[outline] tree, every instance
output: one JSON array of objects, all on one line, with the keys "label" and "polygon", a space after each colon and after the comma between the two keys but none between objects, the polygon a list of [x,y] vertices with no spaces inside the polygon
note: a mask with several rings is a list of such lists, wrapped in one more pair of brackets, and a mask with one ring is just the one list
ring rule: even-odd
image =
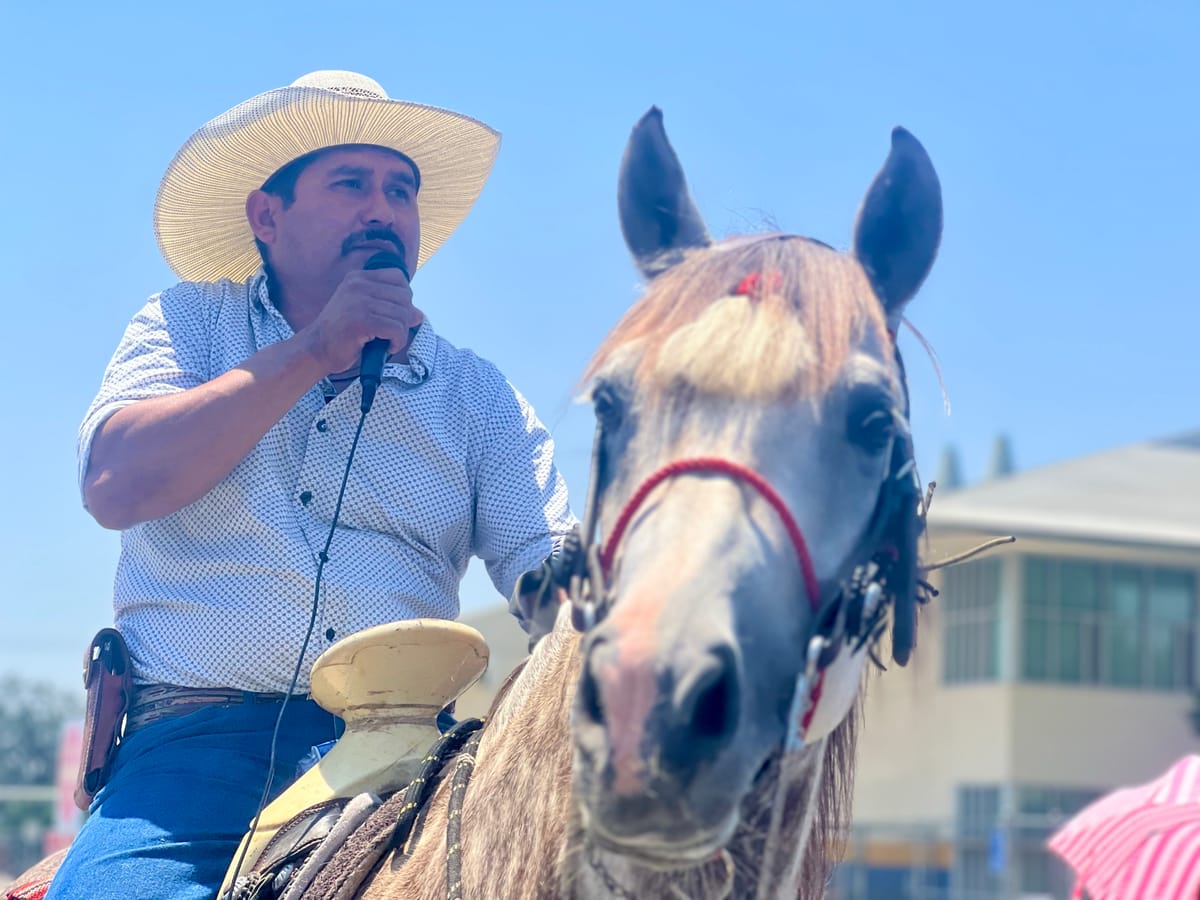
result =
[{"label": "tree", "polygon": [[1001,434],[994,439],[988,469],[988,479],[1002,478],[1012,474],[1015,470],[1010,440],[1007,435]]},{"label": "tree", "polygon": [[958,453],[955,447],[949,445],[944,448],[935,480],[939,491],[943,493],[957,489],[962,486],[962,479]]},{"label": "tree", "polygon": [[[58,748],[64,724],[82,716],[84,696],[82,689],[76,693],[67,692],[48,683],[30,681],[14,674],[0,675],[0,786],[51,785],[55,783]],[[0,802],[0,871],[20,872],[41,858],[41,836],[53,820],[53,809],[44,802]]]}]

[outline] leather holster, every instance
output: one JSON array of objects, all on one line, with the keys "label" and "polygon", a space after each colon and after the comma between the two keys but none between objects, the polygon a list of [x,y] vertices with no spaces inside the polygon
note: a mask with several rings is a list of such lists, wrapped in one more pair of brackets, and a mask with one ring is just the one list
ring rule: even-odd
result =
[{"label": "leather holster", "polygon": [[123,724],[132,694],[132,678],[130,654],[123,638],[115,629],[106,628],[98,632],[88,646],[83,663],[83,677],[87,698],[82,751],[74,796],[75,803],[82,810],[88,810],[93,798],[107,780],[120,741]]}]

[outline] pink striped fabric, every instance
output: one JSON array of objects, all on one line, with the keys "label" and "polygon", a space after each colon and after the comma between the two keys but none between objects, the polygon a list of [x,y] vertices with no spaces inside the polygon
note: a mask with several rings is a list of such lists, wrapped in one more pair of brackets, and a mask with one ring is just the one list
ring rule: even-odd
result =
[{"label": "pink striped fabric", "polygon": [[1195,900],[1200,892],[1200,817],[1194,816],[1191,822],[1151,836],[1140,848],[1111,893],[1112,897],[1138,898],[1172,900],[1183,898]]},{"label": "pink striped fabric", "polygon": [[1079,876],[1074,895],[1079,898],[1085,889],[1094,900],[1196,900],[1200,895],[1200,754],[1182,758],[1158,779],[1140,786],[1116,790],[1094,802],[1070,820],[1048,841],[1048,846],[1072,866]]}]

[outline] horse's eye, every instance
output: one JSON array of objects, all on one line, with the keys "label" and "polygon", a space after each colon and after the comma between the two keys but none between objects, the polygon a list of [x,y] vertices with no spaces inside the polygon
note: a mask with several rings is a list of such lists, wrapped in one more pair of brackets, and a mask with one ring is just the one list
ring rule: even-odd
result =
[{"label": "horse's eye", "polygon": [[594,389],[592,398],[595,414],[598,422],[604,429],[609,430],[617,428],[621,421],[621,403],[616,393],[609,385],[601,384]]},{"label": "horse's eye", "polygon": [[887,448],[896,432],[896,421],[889,405],[882,397],[860,395],[850,400],[847,424],[847,436],[850,442],[865,452],[873,455],[880,453]]}]

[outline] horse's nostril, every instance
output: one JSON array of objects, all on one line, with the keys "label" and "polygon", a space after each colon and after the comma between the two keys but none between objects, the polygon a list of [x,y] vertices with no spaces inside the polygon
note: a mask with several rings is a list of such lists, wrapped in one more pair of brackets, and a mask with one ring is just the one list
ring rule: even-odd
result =
[{"label": "horse's nostril", "polygon": [[731,737],[736,729],[739,715],[738,700],[738,680],[736,662],[729,653],[718,652],[706,671],[699,676],[680,707],[680,725],[694,740],[709,742],[723,742]]},{"label": "horse's nostril", "polygon": [[585,659],[577,694],[577,709],[580,715],[587,721],[596,725],[604,725],[604,712],[597,680],[593,673],[591,653]]},{"label": "horse's nostril", "polygon": [[692,725],[693,732],[697,738],[718,739],[730,729],[731,686],[727,677],[721,676],[716,681],[700,691],[696,697]]},{"label": "horse's nostril", "polygon": [[604,725],[604,708],[600,703],[600,690],[596,684],[596,680],[591,671],[588,667],[583,673],[583,678],[580,679],[580,698],[578,698],[578,709],[585,719],[595,725]]}]

